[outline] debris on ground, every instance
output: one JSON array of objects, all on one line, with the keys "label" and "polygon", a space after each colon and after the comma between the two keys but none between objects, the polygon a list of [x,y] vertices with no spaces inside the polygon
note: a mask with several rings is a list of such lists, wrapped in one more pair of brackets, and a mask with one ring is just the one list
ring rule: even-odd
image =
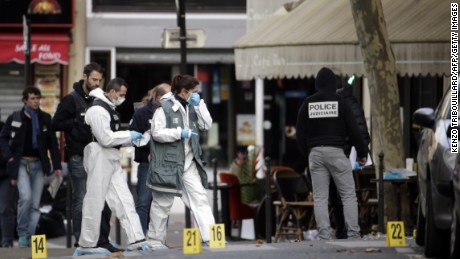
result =
[{"label": "debris on ground", "polygon": [[376,248],[368,248],[364,250],[366,251],[365,252],[371,253],[378,252],[383,252],[382,249]]}]

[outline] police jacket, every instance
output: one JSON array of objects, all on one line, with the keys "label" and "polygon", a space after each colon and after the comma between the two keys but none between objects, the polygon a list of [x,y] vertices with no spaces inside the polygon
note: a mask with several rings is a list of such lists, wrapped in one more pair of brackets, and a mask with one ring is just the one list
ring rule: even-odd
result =
[{"label": "police jacket", "polygon": [[181,133],[182,129],[187,128],[195,132],[199,130],[208,130],[213,122],[206,105],[202,99],[197,107],[190,104],[181,104],[185,101],[179,99],[176,95],[162,101],[162,107],[158,108],[154,114],[151,132],[152,133],[151,150],[151,155],[152,159],[149,166],[149,173],[147,179],[147,186],[153,190],[160,192],[181,196],[182,183],[182,176],[184,172],[192,168],[192,162],[196,165],[203,187],[207,188],[207,175],[204,169],[204,163],[201,158],[202,152],[199,142],[199,136],[192,135],[189,139],[181,140]]},{"label": "police jacket", "polygon": [[307,97],[301,106],[298,113],[296,129],[297,135],[297,143],[303,154],[307,155],[310,149],[317,146],[334,146],[343,148],[346,142],[346,138],[349,137],[352,144],[357,150],[358,157],[367,157],[368,149],[362,137],[354,115],[344,98],[336,94],[336,77],[332,71],[327,68],[323,68],[318,73],[316,79],[315,86],[317,93]]},{"label": "police jacket", "polygon": [[[22,110],[13,112],[7,119],[3,128],[0,134],[0,147],[2,148],[2,152],[7,159],[6,169],[9,176],[13,179],[17,179],[21,158],[23,154],[23,150],[27,132],[24,121],[25,117],[24,108]],[[38,136],[38,149],[43,172],[47,175],[51,174],[51,164],[48,155],[48,150],[50,153],[54,171],[55,170],[62,169],[60,159],[60,153],[55,132],[51,130],[51,116],[39,109],[38,114],[40,133]],[[14,160],[9,161],[12,157]]]},{"label": "police jacket", "polygon": [[74,83],[74,91],[65,96],[61,101],[52,120],[51,125],[54,131],[65,131],[65,149],[67,158],[74,154],[83,156],[83,150],[86,145],[92,141],[91,132],[89,126],[85,124],[84,119],[86,112],[94,98],[89,96],[85,96],[83,89],[84,80]]},{"label": "police jacket", "polygon": [[[134,114],[130,123],[129,129],[142,133],[149,131],[151,126],[150,122],[156,109],[162,105],[153,99],[144,106],[138,109]],[[148,163],[148,157],[150,149],[148,145],[139,147],[135,147],[135,156],[134,160],[139,163]]]}]

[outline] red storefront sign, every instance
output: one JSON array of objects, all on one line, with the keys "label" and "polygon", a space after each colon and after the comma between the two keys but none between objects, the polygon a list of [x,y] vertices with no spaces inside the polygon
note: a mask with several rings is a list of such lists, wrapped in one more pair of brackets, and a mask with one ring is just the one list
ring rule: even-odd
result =
[{"label": "red storefront sign", "polygon": [[[68,64],[68,59],[69,37],[63,33],[58,34],[32,34],[31,39],[31,49],[30,54],[31,63],[50,64],[58,63],[66,65]],[[5,34],[0,34],[0,62],[4,63],[15,62],[23,64],[25,59],[23,34],[19,33],[7,33]]]}]

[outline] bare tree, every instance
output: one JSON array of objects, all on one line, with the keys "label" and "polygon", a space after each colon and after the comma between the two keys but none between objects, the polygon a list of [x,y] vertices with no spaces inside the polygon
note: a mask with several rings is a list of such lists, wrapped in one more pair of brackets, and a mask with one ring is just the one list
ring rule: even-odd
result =
[{"label": "bare tree", "polygon": [[393,168],[403,167],[404,155],[404,148],[402,138],[402,127],[400,117],[400,108],[399,95],[397,83],[395,58],[389,40],[385,22],[381,0],[350,0],[352,8],[352,12],[359,42],[361,46],[365,69],[369,84],[369,89],[372,102],[371,103],[372,147],[374,159],[378,158],[378,153],[383,152],[385,156],[385,167],[387,170]]}]

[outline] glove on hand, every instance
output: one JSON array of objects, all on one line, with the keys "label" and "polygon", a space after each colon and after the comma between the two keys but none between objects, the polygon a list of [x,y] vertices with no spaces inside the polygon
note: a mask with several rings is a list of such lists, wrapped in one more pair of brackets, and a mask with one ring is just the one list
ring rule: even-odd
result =
[{"label": "glove on hand", "polygon": [[193,93],[190,98],[190,103],[195,106],[198,106],[200,101],[200,97],[198,93]]},{"label": "glove on hand", "polygon": [[352,170],[356,171],[357,170],[363,170],[365,167],[365,165],[360,166],[358,162],[359,161],[355,161],[353,165]]},{"label": "glove on hand", "polygon": [[187,128],[186,128],[182,130],[181,134],[181,138],[184,139],[190,138],[192,136],[198,136],[198,133],[194,132]]},{"label": "glove on hand", "polygon": [[130,131],[131,137],[131,141],[135,141],[141,139],[143,136],[144,135],[140,133],[135,131]]}]

